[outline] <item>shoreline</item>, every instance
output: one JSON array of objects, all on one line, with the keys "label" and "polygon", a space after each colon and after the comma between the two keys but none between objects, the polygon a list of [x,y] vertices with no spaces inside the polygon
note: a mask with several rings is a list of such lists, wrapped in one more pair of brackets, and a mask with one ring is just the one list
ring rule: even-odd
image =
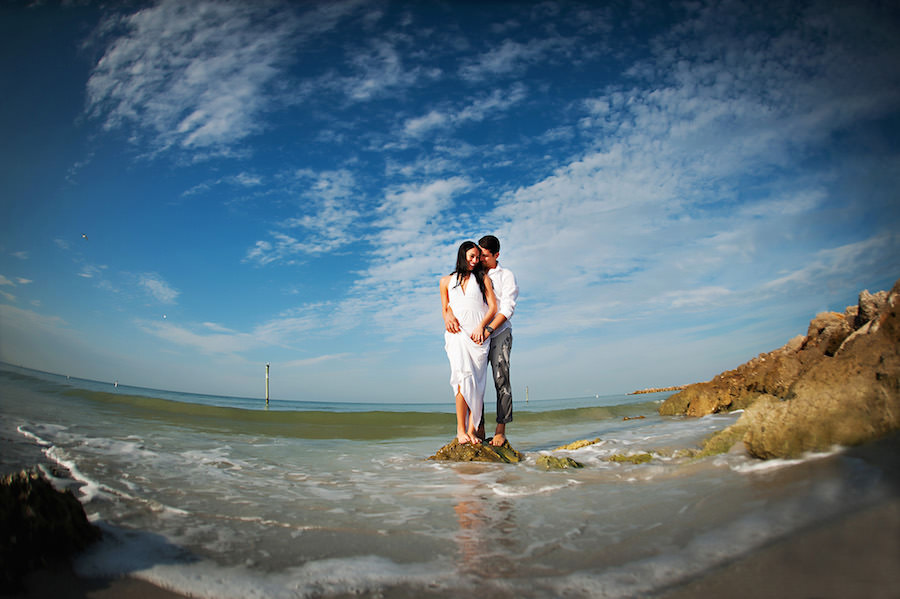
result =
[{"label": "shoreline", "polygon": [[[819,598],[870,597],[894,597],[900,585],[900,571],[895,567],[900,561],[900,434],[865,445],[845,450],[846,457],[862,460],[876,467],[882,472],[890,490],[881,500],[860,509],[791,533],[690,578],[653,592],[649,596],[661,599],[689,599],[720,594],[732,597],[815,597]],[[101,578],[81,578],[74,570],[70,561],[61,561],[31,572],[24,578],[22,590],[9,596],[21,599],[34,599],[51,596],[63,599],[109,599],[126,596],[141,599],[183,599],[187,596],[132,576]],[[16,429],[13,418],[0,416],[0,465],[4,473],[40,464],[65,477],[69,473],[46,457],[39,446],[22,436]],[[391,589],[385,589],[386,596],[391,596]]]}]

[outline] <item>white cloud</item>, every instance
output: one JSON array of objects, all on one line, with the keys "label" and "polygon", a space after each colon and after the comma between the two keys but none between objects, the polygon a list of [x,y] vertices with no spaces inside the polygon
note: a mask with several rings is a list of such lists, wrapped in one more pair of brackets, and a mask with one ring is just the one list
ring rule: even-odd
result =
[{"label": "white cloud", "polygon": [[503,41],[500,45],[489,50],[462,67],[459,74],[464,79],[472,81],[480,81],[493,76],[518,73],[532,64],[544,62],[553,55],[570,47],[573,41],[560,38],[553,39],[533,40],[523,43],[508,39]]},{"label": "white cloud", "polygon": [[293,50],[333,27],[346,13],[356,9],[358,2],[335,2],[326,7],[316,5],[304,15],[298,16],[290,9],[273,10],[269,4],[198,1],[185,3],[174,0],[163,0],[157,4],[105,25],[105,31],[123,32],[118,37],[112,38],[92,72],[87,85],[89,115],[102,119],[106,129],[134,128],[135,139],[148,138],[157,152],[176,146],[206,156],[232,153],[233,145],[264,128],[262,116],[277,107],[277,97],[270,93],[292,59]]},{"label": "white cloud", "polygon": [[81,272],[77,273],[80,277],[89,279],[98,278],[102,275],[103,271],[107,270],[107,265],[98,265],[86,264],[81,266]]},{"label": "white cloud", "polygon": [[496,90],[482,95],[457,111],[448,110],[443,112],[436,110],[432,110],[424,116],[408,119],[403,125],[403,131],[405,135],[413,137],[421,137],[432,130],[442,128],[464,124],[468,122],[480,122],[486,119],[491,113],[501,113],[524,100],[527,92],[526,87],[522,83],[518,83],[505,90]]},{"label": "white cloud", "polygon": [[0,275],[0,285],[16,286],[14,282],[2,275]]},{"label": "white cloud", "polygon": [[263,266],[278,262],[285,262],[289,264],[295,263],[292,257],[304,252],[309,245],[291,236],[278,232],[273,232],[270,234],[274,239],[274,243],[269,241],[263,240],[257,241],[255,245],[249,249],[244,259],[244,262],[255,262]]},{"label": "white cloud", "polygon": [[169,304],[175,304],[177,296],[181,293],[174,289],[156,273],[144,273],[138,276],[138,284],[142,287],[160,303]]},{"label": "white cloud", "polygon": [[419,78],[428,74],[435,76],[435,72],[426,73],[419,67],[406,68],[398,51],[388,40],[376,40],[349,59],[357,74],[343,79],[341,83],[345,94],[353,101],[365,101],[381,95],[392,89],[408,87],[416,83]]},{"label": "white cloud", "polygon": [[256,347],[257,343],[251,335],[235,333],[197,333],[185,327],[171,323],[140,320],[135,323],[139,328],[152,335],[179,346],[199,351],[208,354],[233,354]]}]

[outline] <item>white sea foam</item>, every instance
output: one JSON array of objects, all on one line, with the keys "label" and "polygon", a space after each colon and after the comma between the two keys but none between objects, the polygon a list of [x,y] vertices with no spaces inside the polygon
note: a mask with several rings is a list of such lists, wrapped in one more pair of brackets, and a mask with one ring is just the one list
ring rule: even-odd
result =
[{"label": "white sea foam", "polygon": [[800,458],[790,459],[784,459],[780,458],[765,460],[754,460],[748,459],[735,463],[721,462],[727,464],[730,468],[737,472],[748,473],[772,471],[796,465],[805,462],[823,459],[842,453],[847,449],[844,447],[835,445],[829,451],[823,452],[806,452]]}]

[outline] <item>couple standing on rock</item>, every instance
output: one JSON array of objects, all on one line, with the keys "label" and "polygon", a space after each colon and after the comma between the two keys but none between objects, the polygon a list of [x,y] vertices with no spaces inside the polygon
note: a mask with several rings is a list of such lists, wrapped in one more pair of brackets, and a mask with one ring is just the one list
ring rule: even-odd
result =
[{"label": "couple standing on rock", "polygon": [[514,274],[498,264],[500,243],[496,236],[488,235],[481,238],[477,244],[471,241],[463,242],[458,248],[455,271],[439,280],[445,329],[445,347],[451,367],[450,383],[455,395],[457,423],[457,439],[459,443],[481,443],[485,437],[483,406],[487,374],[487,361],[491,363],[497,398],[497,424],[491,445],[502,446],[506,441],[506,424],[512,420],[512,398],[509,369],[512,335],[510,320],[514,312],[519,290]]}]

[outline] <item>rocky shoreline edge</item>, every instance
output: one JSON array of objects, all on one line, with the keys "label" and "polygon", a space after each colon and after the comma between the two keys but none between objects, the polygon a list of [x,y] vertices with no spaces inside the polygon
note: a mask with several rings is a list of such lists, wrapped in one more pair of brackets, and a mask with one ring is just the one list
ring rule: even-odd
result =
[{"label": "rocky shoreline edge", "polygon": [[703,451],[706,455],[727,451],[737,443],[742,443],[748,454],[757,458],[794,458],[808,452],[826,451],[836,446],[854,446],[878,440],[900,430],[900,283],[898,279],[891,290],[872,294],[865,290],[860,293],[857,305],[848,306],[844,312],[823,312],[812,318],[806,334],[795,337],[781,348],[760,355],[738,367],[720,374],[709,381],[690,385],[661,404],[658,412],[664,416],[685,415],[694,417],[743,409],[743,413],[736,423],[708,439]]}]

